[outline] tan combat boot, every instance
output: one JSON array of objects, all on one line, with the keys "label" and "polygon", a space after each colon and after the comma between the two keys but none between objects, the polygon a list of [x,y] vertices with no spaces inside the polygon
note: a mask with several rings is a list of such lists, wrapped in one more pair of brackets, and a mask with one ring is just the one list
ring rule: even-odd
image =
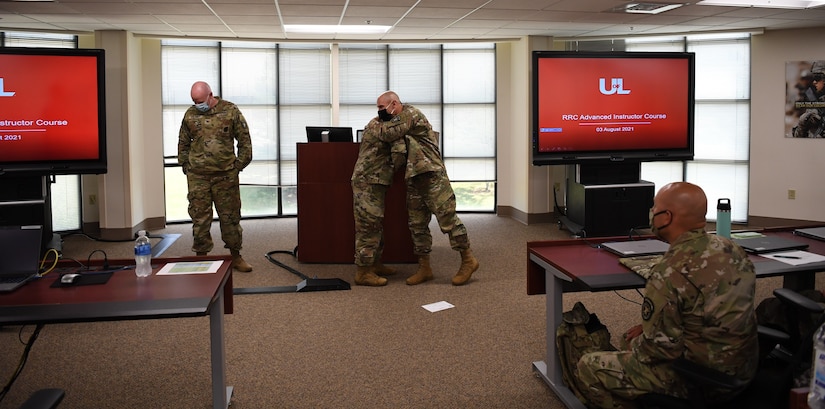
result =
[{"label": "tan combat boot", "polygon": [[416,285],[433,279],[433,273],[430,264],[430,255],[422,255],[418,257],[419,268],[416,273],[406,279],[406,285]]},{"label": "tan combat boot", "polygon": [[373,266],[357,266],[354,282],[358,285],[369,286],[383,286],[387,284],[387,279],[382,277],[377,276],[373,270]]},{"label": "tan combat boot", "polygon": [[239,252],[235,251],[231,251],[232,257],[232,265],[234,269],[240,272],[252,272],[252,266],[243,259]]},{"label": "tan combat boot", "polygon": [[382,262],[378,261],[374,263],[373,268],[374,273],[379,276],[390,276],[396,274],[396,269],[389,267],[385,266]]},{"label": "tan combat boot", "polygon": [[479,268],[479,264],[477,260],[473,255],[471,249],[461,250],[461,255],[462,263],[457,273],[452,280],[452,285],[462,285],[468,282],[474,272]]}]

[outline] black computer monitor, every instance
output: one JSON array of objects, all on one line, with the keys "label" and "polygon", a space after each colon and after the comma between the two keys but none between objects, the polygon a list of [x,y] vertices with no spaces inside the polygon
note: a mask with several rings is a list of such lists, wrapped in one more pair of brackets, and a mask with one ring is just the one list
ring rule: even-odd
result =
[{"label": "black computer monitor", "polygon": [[312,126],[306,126],[307,138],[308,142],[353,142],[353,131],[351,127]]},{"label": "black computer monitor", "polygon": [[363,138],[364,130],[365,129],[360,129],[356,131],[356,142],[361,142]]}]

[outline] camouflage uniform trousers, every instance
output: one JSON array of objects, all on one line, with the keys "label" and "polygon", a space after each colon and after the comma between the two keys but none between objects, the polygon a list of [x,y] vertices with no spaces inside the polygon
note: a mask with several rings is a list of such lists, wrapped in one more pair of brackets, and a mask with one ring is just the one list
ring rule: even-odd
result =
[{"label": "camouflage uniform trousers", "polygon": [[389,187],[384,185],[367,183],[359,180],[353,180],[352,184],[355,227],[355,265],[360,266],[370,266],[381,259],[383,248],[383,224],[386,193]]},{"label": "camouflage uniform trousers", "polygon": [[467,230],[456,213],[456,200],[455,195],[445,171],[441,170],[417,175],[407,180],[407,205],[409,216],[409,227],[411,232],[415,255],[426,255],[430,253],[432,248],[432,238],[429,226],[433,214],[435,215],[442,233],[448,234],[451,248],[457,251],[469,249],[470,245]]},{"label": "camouflage uniform trousers", "polygon": [[240,224],[241,214],[241,203],[238,172],[232,171],[218,175],[200,175],[189,171],[187,175],[188,187],[189,212],[193,225],[193,243],[192,252],[210,252],[213,248],[213,243],[210,231],[213,218],[213,202],[217,212],[220,224],[221,236],[226,248],[235,251],[240,251],[242,247],[242,228]]},{"label": "camouflage uniform trousers", "polygon": [[589,408],[620,409],[628,409],[639,407],[632,401],[642,395],[653,392],[685,398],[687,394],[686,386],[679,376],[666,363],[651,365],[640,362],[631,351],[626,350],[620,351],[605,351],[593,352],[583,355],[577,365],[579,383],[585,399],[585,403]]}]

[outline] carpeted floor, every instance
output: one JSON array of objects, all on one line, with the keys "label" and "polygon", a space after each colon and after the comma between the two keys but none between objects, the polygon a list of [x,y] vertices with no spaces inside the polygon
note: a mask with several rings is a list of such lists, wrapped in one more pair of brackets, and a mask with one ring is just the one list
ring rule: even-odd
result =
[{"label": "carpeted floor", "polygon": [[[466,286],[456,287],[449,283],[461,261],[442,234],[435,234],[432,262],[437,279],[417,286],[405,286],[404,279],[415,271],[415,264],[394,265],[399,271],[384,288],[356,287],[346,291],[235,295],[235,313],[226,317],[227,377],[234,390],[232,409],[288,408],[562,408],[552,391],[532,372],[531,361],[545,359],[545,296],[526,296],[526,242],[570,237],[555,224],[524,225],[512,219],[489,214],[466,214],[461,216],[469,230],[472,246],[482,266]],[[65,388],[67,395],[60,408],[210,408],[211,403],[208,318],[47,325],[39,336],[24,370],[0,408],[16,408],[32,391],[47,387]],[[244,256],[254,267],[254,272],[234,274],[235,288],[295,285],[302,279],[268,261],[263,255],[274,250],[292,251],[297,243],[297,219],[280,219],[244,220]],[[565,294],[566,309],[580,299],[617,335],[638,321],[640,295],[631,291]],[[98,242],[82,235],[64,236],[63,257],[85,261],[94,250],[104,250],[110,259],[132,258],[133,242]],[[11,375],[24,348],[19,339],[26,339],[34,327],[0,327],[0,379],[4,384]],[[336,264],[301,264],[286,253],[275,257],[309,277],[346,279],[351,284],[355,266]],[[191,225],[182,223],[150,234],[181,234],[164,252],[162,257],[191,256]],[[757,284],[760,300],[781,283],[776,279],[763,279]],[[440,301],[448,302],[456,307],[432,314],[421,306]],[[215,224],[212,232],[218,244],[220,237]],[[227,254],[223,247],[215,254]]]}]

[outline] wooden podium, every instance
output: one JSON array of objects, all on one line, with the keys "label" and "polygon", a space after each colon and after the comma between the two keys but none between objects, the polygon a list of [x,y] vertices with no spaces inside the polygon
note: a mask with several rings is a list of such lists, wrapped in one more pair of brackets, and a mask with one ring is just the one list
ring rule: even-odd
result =
[{"label": "wooden podium", "polygon": [[[297,257],[300,262],[354,264],[355,234],[353,210],[353,198],[350,180],[361,144],[342,142],[297,143],[297,170],[298,242]],[[413,263],[418,260],[413,253],[412,239],[407,225],[406,192],[402,171],[396,173],[393,183],[387,192],[384,223],[384,249],[382,261],[386,263]]]}]

